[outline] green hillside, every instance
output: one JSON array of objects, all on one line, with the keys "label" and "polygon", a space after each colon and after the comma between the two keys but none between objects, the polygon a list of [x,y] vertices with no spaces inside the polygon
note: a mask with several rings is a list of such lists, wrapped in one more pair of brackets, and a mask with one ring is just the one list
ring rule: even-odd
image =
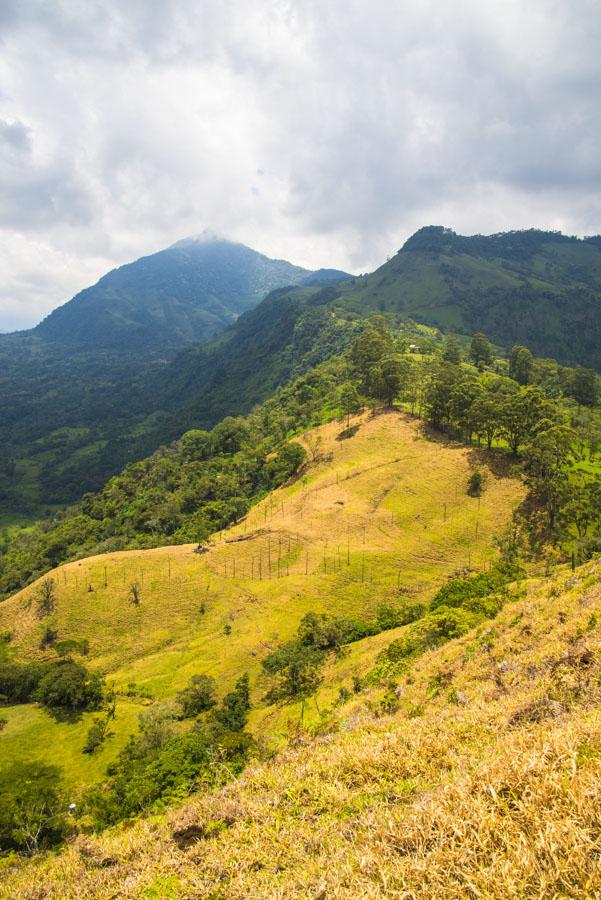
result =
[{"label": "green hillside", "polygon": [[[46,507],[76,500],[87,490],[97,490],[129,461],[140,458],[155,450],[185,395],[172,399],[175,378],[161,376],[168,363],[183,347],[205,341],[228,327],[275,288],[310,281],[306,294],[316,293],[321,285],[349,276],[332,269],[312,273],[283,261],[271,260],[242,245],[217,240],[187,241],[113,271],[58,309],[33,331],[0,336],[0,503],[16,512],[37,517]],[[258,371],[257,398],[263,399],[273,391],[273,380],[262,365],[264,384]],[[207,382],[218,376],[224,360],[217,352],[204,367]],[[215,397],[211,402],[217,411],[213,424],[226,414],[228,398]],[[309,347],[309,335],[305,336],[303,353],[312,350],[310,365],[324,357],[323,350]],[[274,338],[284,336],[278,319],[265,330]],[[239,357],[251,363],[248,336]],[[175,417],[173,437],[186,429]],[[243,411],[247,413],[254,399],[247,398]],[[300,370],[300,358],[292,362]],[[260,315],[261,328],[267,317]]]},{"label": "green hillside", "polygon": [[485,236],[464,237],[442,227],[426,227],[414,234],[394,257],[373,273],[339,288],[336,304],[357,312],[373,311],[411,317],[419,321],[458,333],[469,334],[480,331],[501,345],[526,344],[536,356],[553,358],[570,365],[580,364],[601,370],[601,247],[597,238],[583,240],[553,232],[527,231]]},{"label": "green hillside", "polygon": [[[336,440],[342,428],[336,421],[302,437],[309,448],[319,441],[320,455],[295,482],[272,493],[235,526],[213,537],[207,553],[197,555],[194,544],[106,554],[67,564],[51,573],[56,586],[56,608],[50,617],[39,618],[36,603],[40,581],[0,605],[0,632],[10,632],[10,652],[20,660],[53,660],[58,641],[87,641],[85,664],[104,673],[117,693],[117,714],[110,739],[98,754],[81,753],[93,713],[86,713],[74,723],[59,723],[35,705],[4,707],[2,717],[8,720],[0,735],[0,768],[15,755],[43,759],[49,747],[59,748],[71,790],[98,778],[132,731],[144,703],[173,700],[195,674],[211,674],[224,691],[246,670],[251,676],[253,710],[249,727],[277,743],[285,736],[287,718],[298,713],[294,704],[281,708],[262,699],[270,683],[261,672],[261,661],[269,650],[292,637],[302,617],[308,612],[375,620],[382,605],[401,609],[428,601],[452,574],[465,570],[482,571],[497,559],[495,539],[500,536],[525,493],[520,481],[493,467],[482,500],[470,497],[465,489],[474,464],[472,450],[446,444],[421,432],[418,422],[403,414],[392,412],[352,419],[358,433],[345,441]],[[128,591],[133,581],[140,585],[140,606],[131,604]],[[55,634],[51,644],[41,648],[42,633],[50,626]],[[374,656],[368,646],[361,651],[361,672]],[[336,682],[324,687],[324,699],[337,692]],[[486,453],[480,463],[488,470]]]},{"label": "green hillside", "polygon": [[33,330],[35,335],[66,347],[163,354],[195,341],[205,340],[231,323],[244,311],[253,307],[275,288],[299,283],[313,273],[282,260],[272,260],[243,245],[215,238],[190,238],[176,243],[171,247],[110,272],[95,285],[82,291],[69,302],[55,310]]},{"label": "green hillside", "polygon": [[[311,348],[319,345],[309,331],[307,370],[243,417],[228,416],[209,430],[193,428],[54,518],[11,537],[1,558],[0,649],[0,836],[4,873],[24,896],[35,896],[43,876],[57,897],[58,873],[82,895],[111,896],[125,845],[154,821],[159,836],[139,869],[132,868],[131,897],[214,891],[210,855],[196,871],[163,860],[170,827],[177,853],[215,847],[214,865],[227,873],[226,897],[274,893],[295,896],[315,879],[315,851],[306,849],[303,796],[313,797],[314,779],[336,785],[334,797],[317,792],[321,815],[342,838],[327,845],[334,859],[348,852],[343,823],[363,821],[367,834],[375,817],[420,815],[422,801],[436,800],[447,817],[440,840],[467,821],[470,853],[479,845],[481,806],[470,806],[477,772],[490,772],[493,749],[503,760],[533,758],[541,777],[549,786],[529,808],[530,822],[539,823],[544,808],[558,848],[568,846],[568,807],[530,727],[557,720],[557,756],[596,761],[593,714],[597,700],[597,573],[601,528],[598,380],[521,352],[507,361],[481,336],[464,345],[423,325],[389,329],[382,316],[360,323],[319,303],[327,292],[308,289],[299,310],[317,309],[324,349],[340,328],[349,350],[309,369]],[[237,817],[220,811],[220,796],[243,798],[246,783],[270,812],[257,812],[262,844],[249,855],[227,837]],[[515,824],[499,815],[487,832],[502,844],[518,898],[532,881],[532,862],[519,855]],[[588,850],[568,863],[562,850],[542,871],[550,884],[565,876],[585,891],[596,885]],[[399,869],[382,850],[383,884],[422,885],[414,851]],[[376,875],[360,863],[328,885],[341,896],[365,893]],[[271,771],[288,783],[276,821],[256,773]],[[275,850],[281,825],[304,844],[293,866]],[[425,849],[435,897],[457,877]],[[86,868],[72,848],[84,847],[82,859],[107,858],[110,844],[118,862]],[[485,883],[493,863],[473,863],[473,884]],[[578,841],[593,819],[585,810],[575,822],[571,826]],[[198,826],[186,816],[205,806],[218,810]],[[192,793],[199,795],[178,821],[168,816]],[[382,754],[378,734],[389,749],[391,733],[403,753]],[[456,872],[471,871],[457,840]],[[489,781],[504,802],[503,770]],[[332,753],[312,768],[324,742]],[[275,873],[266,858],[267,851],[281,860]],[[232,871],[228,856],[242,861],[242,871]],[[469,778],[459,784],[451,775],[460,770]],[[232,348],[232,334],[214,346]],[[243,385],[244,366],[231,368]],[[302,320],[293,309],[292,334]],[[513,738],[523,725],[524,745]],[[524,777],[514,767],[511,785]],[[52,853],[70,837],[68,850]],[[23,852],[38,858],[22,865]],[[277,365],[292,365],[284,352]]]},{"label": "green hillside", "polygon": [[[529,231],[465,238],[445,229],[429,227],[418,231],[392,259],[370,275],[351,280],[335,280],[344,274],[327,270],[308,277],[233,244],[177,246],[105,277],[118,285],[107,301],[100,284],[52,315],[37,334],[2,337],[0,347],[6,366],[0,380],[0,491],[12,511],[38,516],[45,506],[72,502],[88,490],[97,490],[128,462],[148,455],[161,443],[172,441],[189,427],[210,427],[228,414],[244,414],[293,377],[344,349],[369,315],[379,312],[417,336],[410,320],[468,336],[480,330],[508,352],[515,343],[525,344],[536,356],[556,359],[565,364],[600,367],[601,250],[598,239],[581,240],[550,232]],[[259,297],[241,302],[241,276],[245,284],[266,290],[278,280],[303,282],[298,288],[276,290],[260,306],[247,310]],[[133,301],[123,297],[138,272],[142,289],[130,312],[120,318],[114,310],[128,310]],[[223,299],[203,305],[195,299],[206,289],[218,294],[214,281],[222,278]],[[210,308],[221,324],[182,324],[182,314],[204,317]],[[228,324],[233,323],[208,343],[194,343]],[[143,344],[151,331],[160,339],[160,348]],[[174,310],[173,285],[183,292]],[[68,346],[56,342],[63,329]],[[269,282],[263,269],[269,264],[273,279]],[[227,301],[231,308],[227,316],[221,307]],[[189,345],[172,359],[176,347]]]}]

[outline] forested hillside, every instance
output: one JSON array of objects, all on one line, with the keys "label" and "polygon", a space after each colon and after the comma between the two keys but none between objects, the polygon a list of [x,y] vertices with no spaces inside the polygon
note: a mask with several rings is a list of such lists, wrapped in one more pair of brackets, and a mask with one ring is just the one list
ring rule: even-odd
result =
[{"label": "forested hillside", "polygon": [[[601,281],[601,252],[598,239],[581,240],[554,233],[531,231],[466,238],[442,228],[424,228],[409,239],[398,253],[373,274],[349,281],[341,272],[326,270],[307,276],[284,268],[291,280],[302,280],[305,286],[277,291],[208,343],[193,343],[171,360],[174,344],[166,338],[159,313],[137,319],[141,304],[121,319],[115,310],[129,309],[130,299],[124,298],[138,263],[107,276],[109,286],[115,278],[124,288],[101,296],[94,287],[89,295],[68,304],[47,320],[40,333],[65,316],[65,335],[76,342],[89,327],[68,324],[91,304],[91,320],[102,330],[107,316],[123,330],[111,345],[99,338],[93,350],[70,345],[68,350],[35,334],[0,339],[4,363],[0,387],[0,487],[6,508],[35,516],[46,507],[73,501],[89,490],[97,490],[129,461],[142,458],[192,426],[210,427],[229,413],[243,414],[297,374],[345,348],[368,315],[381,312],[396,326],[409,318],[463,335],[481,330],[508,354],[514,344],[526,344],[534,354],[571,364],[599,368]],[[170,265],[163,266],[161,253],[140,262],[142,287],[152,285],[148,310],[154,310],[161,295],[169,307],[173,290],[182,291],[181,304],[188,310],[195,289],[222,274],[224,290],[232,288],[237,314],[244,306],[240,298],[240,270],[256,288],[269,286],[261,274],[268,261],[245,248],[227,244],[186,245],[166,251]],[[137,349],[137,327],[154,329],[164,346],[147,357]],[[179,329],[180,313],[167,313],[177,342],[192,340],[190,327]],[[195,281],[187,273],[200,250],[206,255]],[[273,262],[272,276],[279,278],[283,271]],[[183,266],[181,277],[174,278],[175,264]]]},{"label": "forested hillside", "polygon": [[[173,420],[176,411],[188,397],[178,393],[174,375],[160,376],[179,348],[206,339],[232,324],[243,311],[253,308],[272,288],[310,280],[309,295],[334,279],[350,277],[331,269],[312,273],[281,261],[271,260],[243,246],[221,241],[188,241],[116,270],[57,310],[32,332],[0,336],[0,502],[13,513],[40,514],[45,506],[73,501],[86,491],[99,488],[129,461],[148,455],[162,440],[161,420]],[[311,350],[305,337],[299,354],[282,367],[263,358],[258,372],[253,348],[244,344],[244,336],[254,339],[261,332],[261,340],[290,339],[289,317],[283,309],[284,321],[270,321],[269,311],[260,314],[255,329],[244,328],[236,348],[242,366],[253,364],[257,389],[251,400],[265,398],[293,366],[300,372],[304,354]],[[210,382],[225,364],[218,347],[198,355],[206,361],[196,376],[196,394],[208,394],[206,403],[215,409],[209,424],[213,424],[227,413],[227,404],[204,390],[204,381]],[[230,396],[237,396],[239,410],[247,412],[251,404],[240,395],[240,384],[233,376]],[[325,356],[323,341],[308,357],[309,365]],[[168,433],[172,438],[186,429],[176,418]]]},{"label": "forested hillside", "polygon": [[558,233],[532,230],[487,236],[464,237],[442,227],[428,227],[420,230],[408,240],[395,256],[374,272],[340,289],[337,304],[351,310],[380,312],[408,316],[443,329],[465,334],[482,331],[497,343],[509,347],[516,343],[526,344],[536,356],[553,358],[570,365],[580,364],[601,370],[601,243],[598,237],[583,240]]},{"label": "forested hillside", "polygon": [[[550,361],[536,361],[525,347],[516,346],[508,361],[497,359],[484,335],[476,335],[464,351],[453,337],[443,344],[424,334],[418,347],[414,331],[389,331],[384,319],[377,318],[360,331],[347,355],[334,357],[279,390],[248,418],[227,417],[209,432],[196,428],[144,461],[127,466],[123,474],[111,480],[96,499],[88,496],[77,507],[11,541],[0,559],[0,591],[11,591],[66,559],[102,550],[204,540],[208,534],[241,515],[268,484],[263,473],[264,457],[288,437],[345,409],[370,403],[403,403],[405,408],[424,417],[431,425],[467,442],[503,450],[517,459],[525,452],[533,487],[547,513],[546,529],[565,528],[571,542],[576,527],[579,541],[578,552],[587,555],[597,540],[598,451],[601,444],[601,420],[598,408],[599,378],[589,369],[568,370]],[[344,336],[351,343],[352,325],[327,313],[318,330],[326,357],[332,353],[331,342]],[[240,391],[252,390],[252,367],[238,369],[231,353]],[[215,465],[229,475],[218,490],[215,479]],[[197,435],[201,448],[191,451],[189,435]],[[578,510],[582,503],[587,511],[581,529]],[[308,349],[314,347],[314,328],[309,329]],[[293,314],[293,335],[301,321]],[[224,342],[224,354],[231,350],[231,342]],[[284,354],[289,376],[291,358]]]},{"label": "forested hillside", "polygon": [[55,310],[33,330],[35,335],[65,347],[165,355],[192,342],[205,340],[231,323],[243,312],[255,306],[274,288],[301,283],[311,272],[282,260],[272,260],[243,245],[211,237],[183,240],[166,249],[108,273],[95,285],[82,291],[67,303]]}]

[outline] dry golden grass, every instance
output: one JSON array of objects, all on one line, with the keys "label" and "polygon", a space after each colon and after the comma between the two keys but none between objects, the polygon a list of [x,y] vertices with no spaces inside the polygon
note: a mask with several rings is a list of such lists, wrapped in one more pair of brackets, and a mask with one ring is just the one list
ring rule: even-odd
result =
[{"label": "dry golden grass", "polygon": [[[115,734],[95,756],[81,754],[87,728],[56,723],[31,705],[7,710],[8,723],[0,739],[0,766],[14,756],[16,744],[28,757],[45,756],[49,746],[65,748],[65,769],[70,791],[98,779],[136,725],[130,699],[123,698],[131,682],[157,700],[172,698],[199,671],[215,676],[223,693],[247,670],[254,690],[250,729],[279,746],[287,740],[287,719],[299,717],[299,710],[264,704],[265,685],[260,662],[267,652],[293,635],[302,616],[309,611],[371,618],[381,603],[398,603],[400,587],[409,601],[428,600],[448,577],[470,565],[479,570],[496,558],[495,540],[525,493],[520,481],[492,471],[481,502],[466,495],[468,476],[479,455],[475,450],[424,436],[419,422],[399,412],[357,416],[358,432],[352,439],[337,441],[342,425],[333,421],[304,438],[309,443],[320,437],[319,459],[310,464],[303,478],[274,492],[249,512],[247,519],[213,538],[208,554],[196,555],[192,545],[113,553],[69,563],[54,571],[58,600],[52,623],[60,638],[88,639],[90,651],[85,663],[104,672],[124,702],[113,725]],[[12,644],[23,657],[55,657],[53,649],[39,649],[43,622],[36,617],[35,584],[0,605],[0,629],[14,632]],[[332,703],[342,682],[348,685],[353,674],[364,674],[390,634],[362,643],[332,670],[317,699],[319,707]],[[127,593],[133,580],[140,585],[141,605],[133,606]],[[308,723],[320,721],[316,705],[305,712]],[[496,469],[501,462],[493,456],[489,460]]]},{"label": "dry golden grass", "polygon": [[601,630],[601,563],[593,562],[572,575],[561,570],[553,578],[528,582],[490,624],[422,657],[398,682],[399,710],[392,715],[376,715],[378,691],[360,695],[336,711],[338,731],[311,741],[305,739],[273,760],[254,763],[240,779],[213,795],[193,797],[180,809],[162,817],[152,817],[98,837],[79,836],[61,853],[6,868],[1,896],[38,900],[45,898],[320,898],[364,898],[522,900],[526,898],[601,898]]}]

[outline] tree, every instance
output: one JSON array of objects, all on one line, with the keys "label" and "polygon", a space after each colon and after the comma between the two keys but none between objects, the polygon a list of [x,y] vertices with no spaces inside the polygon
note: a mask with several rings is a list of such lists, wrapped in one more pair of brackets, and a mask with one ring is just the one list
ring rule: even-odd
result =
[{"label": "tree", "polygon": [[468,480],[468,494],[473,497],[480,497],[485,487],[486,481],[486,474],[480,468],[476,468],[471,474]]},{"label": "tree", "polygon": [[598,497],[598,491],[594,491],[593,484],[587,480],[576,484],[571,483],[557,516],[560,525],[568,534],[571,528],[575,528],[579,538],[585,538],[591,525],[598,520],[598,511],[595,501],[595,493]]},{"label": "tree", "polygon": [[392,336],[386,326],[381,326],[373,320],[363,333],[355,339],[350,351],[351,362],[356,373],[366,385],[370,371],[380,362],[383,357],[391,354],[394,349]]},{"label": "tree", "polygon": [[115,718],[115,708],[113,704],[104,716],[99,716],[95,718],[87,733],[86,740],[82,751],[87,754],[94,753],[104,742],[107,736],[110,720]]},{"label": "tree", "polygon": [[482,394],[482,388],[480,380],[471,376],[460,377],[451,390],[450,403],[450,417],[453,422],[462,432],[466,442],[471,441],[472,435],[476,428],[475,405],[478,399]]},{"label": "tree", "polygon": [[461,361],[461,347],[458,338],[454,335],[448,335],[446,338],[443,353],[443,359],[448,362],[455,364],[459,364]]},{"label": "tree", "polygon": [[514,345],[512,349],[509,364],[509,375],[522,386],[531,384],[534,366],[534,360],[532,354],[528,348],[522,345]]},{"label": "tree", "polygon": [[567,487],[564,470],[572,455],[574,431],[562,425],[553,425],[536,433],[530,440],[524,452],[524,465],[527,482],[544,505],[548,515],[550,528],[554,529],[556,516]]},{"label": "tree", "polygon": [[569,393],[577,402],[584,406],[593,407],[597,404],[599,397],[599,379],[597,375],[593,370],[578,366],[574,371],[569,382]]},{"label": "tree", "polygon": [[436,428],[441,428],[450,423],[452,416],[452,403],[453,391],[461,377],[461,367],[441,360],[432,366],[430,379],[426,386],[424,399],[426,417]]},{"label": "tree", "polygon": [[345,382],[341,387],[339,397],[342,408],[346,417],[346,427],[350,427],[350,415],[358,413],[361,409],[361,404],[358,392],[355,386],[352,382]]},{"label": "tree", "polygon": [[320,434],[314,433],[309,433],[304,436],[304,442],[308,449],[312,463],[316,463],[320,461],[322,457],[322,452],[323,438]]},{"label": "tree", "polygon": [[249,677],[247,672],[237,680],[233,691],[227,694],[223,699],[221,706],[215,711],[214,716],[216,720],[231,731],[238,732],[243,730],[247,721],[247,713],[250,708]]},{"label": "tree", "polygon": [[499,406],[499,417],[501,425],[501,431],[508,443],[513,455],[517,455],[521,446],[527,441],[537,425],[547,416],[550,425],[555,415],[555,410],[552,404],[548,403],[537,388],[527,387],[520,389],[517,393],[505,395]]},{"label": "tree", "polygon": [[492,348],[490,343],[483,333],[477,333],[473,335],[470,346],[470,357],[476,366],[479,367],[486,365],[490,365],[492,361]]},{"label": "tree", "polygon": [[54,612],[56,605],[56,592],[54,579],[49,577],[44,579],[41,583],[37,593],[37,613],[40,618],[49,615]]},{"label": "tree", "polygon": [[217,425],[213,429],[212,434],[212,438],[215,443],[215,449],[219,452],[229,454],[234,453],[241,449],[248,439],[249,433],[247,425],[243,418],[227,416]]},{"label": "tree", "polygon": [[0,773],[0,849],[5,850],[23,850],[31,854],[60,843],[66,833],[65,804],[61,780],[61,771],[58,767],[36,762],[17,761],[10,764]]},{"label": "tree", "polygon": [[46,673],[39,683],[34,693],[34,699],[45,706],[53,708],[66,708],[72,710],[97,709],[100,705],[102,700],[103,682],[101,676],[96,673],[91,673],[82,665],[71,660],[67,660],[56,664]]},{"label": "tree", "polygon": [[129,595],[130,601],[134,606],[139,606],[141,601],[140,588],[137,582],[131,582],[129,590]]},{"label": "tree", "polygon": [[194,461],[199,461],[204,460],[210,457],[214,451],[214,441],[210,432],[200,429],[195,429],[185,433],[181,439],[181,444],[182,452],[185,458]]},{"label": "tree", "polygon": [[406,367],[404,359],[396,354],[384,358],[369,371],[367,381],[369,393],[378,399],[386,402],[389,407],[393,406],[394,401],[401,392],[406,372]]},{"label": "tree", "polygon": [[484,436],[487,445],[487,449],[490,450],[494,439],[497,435],[501,426],[499,415],[499,401],[490,392],[485,392],[475,399],[472,409],[473,424],[474,430],[479,437]]},{"label": "tree", "polygon": [[305,449],[297,441],[287,443],[279,450],[276,456],[268,460],[266,466],[267,473],[271,481],[275,484],[282,484],[295,474],[307,459],[307,455]]},{"label": "tree", "polygon": [[215,680],[210,676],[201,674],[192,677],[188,686],[177,695],[177,700],[182,706],[184,717],[192,717],[209,710],[216,705],[215,691],[216,687]]}]

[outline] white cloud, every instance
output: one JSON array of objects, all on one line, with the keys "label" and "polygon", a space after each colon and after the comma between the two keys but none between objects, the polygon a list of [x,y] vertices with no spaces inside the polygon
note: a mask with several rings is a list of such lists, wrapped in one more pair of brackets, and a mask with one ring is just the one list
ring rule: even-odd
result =
[{"label": "white cloud", "polygon": [[469,232],[535,226],[590,233],[601,230],[601,63],[598,52],[601,26],[596,0],[502,0],[494,5],[468,0],[453,3],[346,0],[258,0],[250,5],[227,0],[56,0],[3,0],[0,17],[0,330],[29,325],[110,268],[209,227],[267,253],[311,267],[331,265],[362,272],[382,262],[417,227],[435,222]]}]

